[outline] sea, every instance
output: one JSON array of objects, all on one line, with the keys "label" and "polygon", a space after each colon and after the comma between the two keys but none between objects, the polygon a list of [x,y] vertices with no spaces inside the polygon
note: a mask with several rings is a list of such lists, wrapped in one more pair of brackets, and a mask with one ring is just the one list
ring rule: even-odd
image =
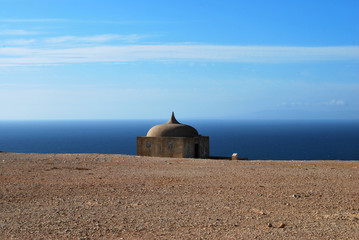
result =
[{"label": "sea", "polygon": [[[228,157],[235,153],[250,160],[359,160],[359,120],[354,120],[186,120],[185,123],[195,127],[201,135],[210,137],[210,156]],[[41,121],[0,121],[0,151],[23,153],[91,153],[136,155],[136,136],[145,136],[151,127],[166,122],[162,120],[46,120]]]}]

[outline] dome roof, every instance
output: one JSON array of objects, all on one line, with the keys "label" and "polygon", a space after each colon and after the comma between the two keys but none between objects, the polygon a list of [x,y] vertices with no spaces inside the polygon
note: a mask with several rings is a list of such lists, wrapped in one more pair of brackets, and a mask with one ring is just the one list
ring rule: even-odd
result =
[{"label": "dome roof", "polygon": [[172,115],[169,121],[166,123],[158,125],[155,126],[150,129],[147,134],[147,137],[194,137],[199,135],[196,129],[188,125],[182,124],[177,121],[175,117],[173,112],[172,111]]}]

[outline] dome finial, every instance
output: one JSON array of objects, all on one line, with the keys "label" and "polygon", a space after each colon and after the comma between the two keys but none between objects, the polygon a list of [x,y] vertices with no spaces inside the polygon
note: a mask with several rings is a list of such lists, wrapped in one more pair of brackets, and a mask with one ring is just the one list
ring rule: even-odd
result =
[{"label": "dome finial", "polygon": [[168,122],[167,122],[163,124],[157,125],[151,128],[148,132],[146,136],[149,137],[195,137],[199,136],[199,135],[196,129],[191,126],[179,123],[176,119],[174,115],[174,112],[172,112],[172,115]]},{"label": "dome finial", "polygon": [[174,115],[174,112],[172,112],[172,116],[171,117],[167,123],[178,124],[180,124],[176,119]]}]

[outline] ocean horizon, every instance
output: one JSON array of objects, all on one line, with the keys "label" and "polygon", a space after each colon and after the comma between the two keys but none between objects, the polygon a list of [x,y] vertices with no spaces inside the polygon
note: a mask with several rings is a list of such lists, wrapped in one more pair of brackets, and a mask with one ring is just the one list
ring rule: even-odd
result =
[{"label": "ocean horizon", "polygon": [[[195,127],[201,135],[210,137],[210,156],[230,157],[233,153],[238,153],[240,157],[245,157],[251,160],[359,160],[359,121],[355,120],[190,120],[180,121]],[[0,151],[23,153],[88,153],[136,155],[136,136],[145,136],[152,126],[167,122],[163,120],[38,120],[16,121],[0,120]]]}]

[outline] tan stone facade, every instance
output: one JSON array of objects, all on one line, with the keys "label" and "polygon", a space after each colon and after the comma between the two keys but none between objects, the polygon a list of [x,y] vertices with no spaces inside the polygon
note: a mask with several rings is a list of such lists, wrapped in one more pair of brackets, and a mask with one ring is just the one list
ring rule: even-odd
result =
[{"label": "tan stone facade", "polygon": [[209,158],[209,136],[197,136],[195,137],[137,137],[137,155],[142,156],[154,156],[163,157],[186,158]]}]

